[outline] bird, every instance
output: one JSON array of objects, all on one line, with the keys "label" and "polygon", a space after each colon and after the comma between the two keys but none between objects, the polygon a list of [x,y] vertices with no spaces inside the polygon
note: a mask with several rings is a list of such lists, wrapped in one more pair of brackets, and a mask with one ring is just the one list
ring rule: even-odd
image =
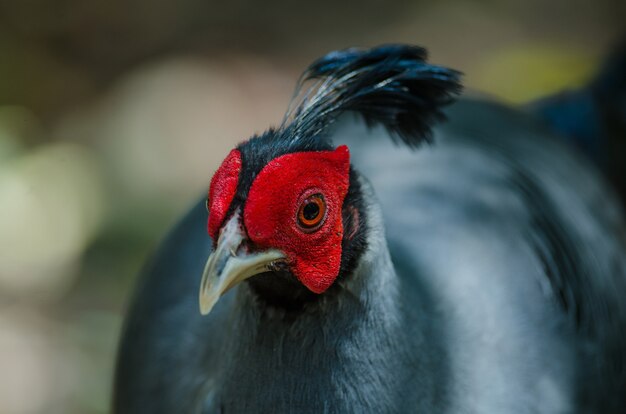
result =
[{"label": "bird", "polygon": [[[626,227],[623,206],[609,179],[554,117],[560,106],[572,106],[566,98],[550,99],[517,108],[482,96],[464,96],[460,71],[430,63],[424,47],[393,44],[334,51],[314,61],[299,78],[293,99],[279,125],[245,140],[229,152],[210,180],[208,195],[195,205],[171,231],[145,267],[129,307],[118,352],[111,408],[117,413],[626,413]],[[612,90],[625,96],[626,88]]]}]

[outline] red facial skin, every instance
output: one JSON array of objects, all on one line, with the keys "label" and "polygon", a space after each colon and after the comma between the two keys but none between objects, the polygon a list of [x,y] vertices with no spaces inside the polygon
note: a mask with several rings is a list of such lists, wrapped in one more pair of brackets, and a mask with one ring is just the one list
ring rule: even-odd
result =
[{"label": "red facial skin", "polygon": [[242,165],[241,155],[239,151],[234,148],[228,155],[214,175],[211,181],[209,192],[209,201],[208,208],[210,212],[207,226],[209,235],[216,244],[219,235],[219,231],[231,203],[236,193],[240,173]]},{"label": "red facial skin", "polygon": [[[349,185],[349,149],[345,146],[341,146],[333,151],[307,152],[292,153],[275,158],[262,169],[252,184],[244,209],[244,223],[251,241],[257,246],[263,249],[278,249],[285,253],[292,272],[312,292],[321,293],[330,287],[339,274],[342,252],[341,245],[343,236],[342,207]],[[298,211],[303,201],[314,194],[322,194],[326,204],[326,216],[319,228],[313,230],[303,229],[298,223]]]}]

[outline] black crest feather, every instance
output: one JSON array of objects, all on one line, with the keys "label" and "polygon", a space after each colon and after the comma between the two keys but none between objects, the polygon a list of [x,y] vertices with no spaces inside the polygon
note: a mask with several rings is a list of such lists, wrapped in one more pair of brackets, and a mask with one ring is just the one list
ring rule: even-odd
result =
[{"label": "black crest feather", "polygon": [[[444,118],[441,107],[452,102],[455,96],[461,91],[460,72],[426,62],[427,52],[423,48],[404,45],[388,45],[369,49],[358,49],[354,48],[332,52],[312,63],[302,76],[296,89],[296,94],[280,128],[296,140],[321,134],[342,113],[352,111],[361,114],[368,125],[379,123],[386,127],[394,140],[398,138],[410,147],[417,147],[422,141],[431,139],[431,125]],[[304,90],[304,83],[315,81],[308,89]]]}]

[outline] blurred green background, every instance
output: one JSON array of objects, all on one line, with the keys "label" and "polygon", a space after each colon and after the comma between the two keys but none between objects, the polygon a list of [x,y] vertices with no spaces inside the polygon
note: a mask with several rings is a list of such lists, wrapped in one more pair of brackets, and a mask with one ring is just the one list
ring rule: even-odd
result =
[{"label": "blurred green background", "polygon": [[206,191],[212,173],[233,144],[280,121],[296,78],[307,62],[330,50],[354,45],[369,46],[389,42],[409,42],[429,47],[433,61],[463,70],[468,87],[516,103],[581,84],[589,77],[614,40],[623,35],[626,7],[624,0],[525,0],[385,1],[337,2],[329,0],[301,3],[280,0],[219,2],[195,0],[84,1],[80,0],[0,0],[0,413],[104,413],[108,411],[115,351],[123,318],[140,266],[176,219]]}]

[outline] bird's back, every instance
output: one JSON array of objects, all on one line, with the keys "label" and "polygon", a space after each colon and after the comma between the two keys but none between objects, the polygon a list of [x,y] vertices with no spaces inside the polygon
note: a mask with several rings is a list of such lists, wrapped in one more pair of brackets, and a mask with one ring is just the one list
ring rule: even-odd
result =
[{"label": "bird's back", "polygon": [[389,144],[389,140],[375,136],[386,133],[381,128],[371,132],[347,127],[336,134],[352,146],[355,166],[371,181],[382,206],[390,250],[405,285],[427,292],[431,299],[433,323],[437,324],[446,338],[451,399],[454,413],[473,407],[475,412],[568,412],[577,407],[602,407],[603,412],[623,412],[626,398],[616,398],[626,387],[626,302],[621,298],[626,290],[626,251],[624,214],[615,195],[589,161],[529,115],[492,102],[467,100],[454,104],[448,112],[449,121],[436,129],[434,144],[412,153]]}]

